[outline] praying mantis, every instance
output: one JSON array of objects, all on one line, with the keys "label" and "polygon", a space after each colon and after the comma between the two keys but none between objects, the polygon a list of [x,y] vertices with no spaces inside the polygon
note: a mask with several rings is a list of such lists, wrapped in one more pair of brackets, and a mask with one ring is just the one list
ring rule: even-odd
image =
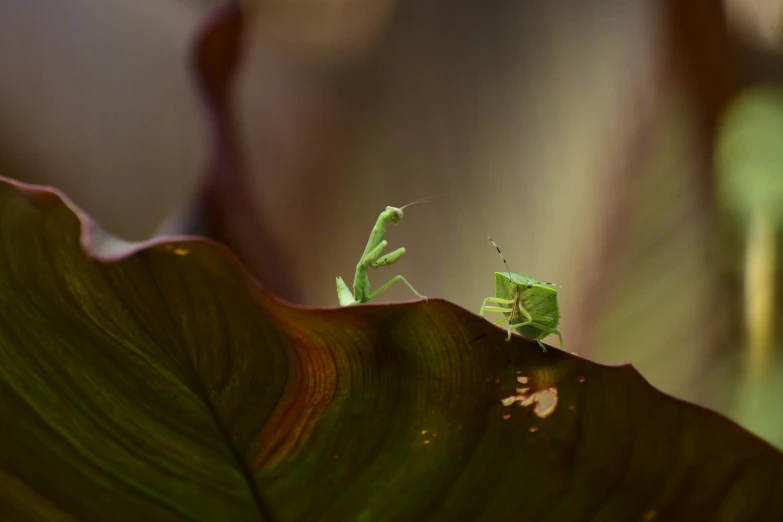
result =
[{"label": "praying mantis", "polygon": [[398,208],[389,206],[380,214],[372,230],[366,247],[356,267],[353,289],[353,293],[340,276],[336,278],[337,291],[339,304],[344,307],[362,303],[366,303],[376,298],[398,281],[405,283],[415,295],[427,301],[427,296],[420,295],[407,280],[401,274],[396,276],[372,293],[368,273],[368,268],[377,268],[390,265],[398,261],[405,254],[406,249],[402,247],[382,256],[388,242],[383,238],[386,232],[386,226],[389,221],[395,225],[403,218],[403,209],[415,204],[427,202],[432,198],[424,198]]},{"label": "praying mantis", "polygon": [[[492,324],[498,325],[505,321],[509,323],[507,342],[511,337],[512,331],[518,330],[520,334],[537,341],[544,351],[547,351],[541,340],[551,334],[556,334],[559,338],[561,350],[563,345],[562,336],[557,329],[560,319],[559,305],[557,299],[557,290],[554,284],[511,272],[503,255],[496,243],[489,237],[507,268],[507,272],[495,272],[495,297],[486,297],[479,312],[482,316],[485,311],[502,313],[504,317]],[[501,306],[487,306],[487,302],[496,304]]]}]

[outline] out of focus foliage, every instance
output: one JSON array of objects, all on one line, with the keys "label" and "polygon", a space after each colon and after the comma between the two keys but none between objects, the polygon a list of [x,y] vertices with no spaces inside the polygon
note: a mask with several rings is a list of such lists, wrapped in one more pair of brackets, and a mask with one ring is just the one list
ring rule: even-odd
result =
[{"label": "out of focus foliage", "polygon": [[783,147],[780,140],[783,135],[783,86],[772,84],[750,89],[742,93],[732,104],[726,114],[719,144],[719,173],[721,177],[719,185],[721,202],[741,219],[749,221],[754,213],[762,213],[775,223],[783,224]]}]

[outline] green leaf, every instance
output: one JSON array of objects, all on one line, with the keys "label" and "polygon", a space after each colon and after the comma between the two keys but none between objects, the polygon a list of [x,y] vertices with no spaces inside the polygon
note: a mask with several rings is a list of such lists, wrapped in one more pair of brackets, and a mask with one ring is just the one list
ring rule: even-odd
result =
[{"label": "green leaf", "polygon": [[233,520],[492,520],[570,521],[575,520],[773,520],[783,516],[783,454],[720,415],[661,394],[629,367],[604,367],[517,337],[506,343],[504,330],[444,300],[330,309],[293,307],[275,299],[258,286],[226,248],[206,240],[183,238],[137,245],[112,260],[99,250],[99,231],[53,191],[4,181],[0,183],[0,437],[0,520]]},{"label": "green leaf", "polygon": [[783,177],[779,176],[783,161],[783,149],[780,145],[780,137],[783,132],[783,85],[771,83],[754,86],[744,91],[732,102],[726,112],[719,138],[717,156],[719,171],[719,193],[722,204],[738,215],[741,219],[746,220],[755,212],[761,211],[775,221],[776,226],[783,223]]}]

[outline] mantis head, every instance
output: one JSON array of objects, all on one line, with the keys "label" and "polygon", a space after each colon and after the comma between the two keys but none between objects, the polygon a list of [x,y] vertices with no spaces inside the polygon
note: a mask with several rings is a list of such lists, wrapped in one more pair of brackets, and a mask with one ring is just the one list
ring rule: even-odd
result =
[{"label": "mantis head", "polygon": [[399,223],[403,216],[403,212],[402,208],[387,206],[386,211],[391,213],[390,219],[395,225]]},{"label": "mantis head", "polygon": [[413,205],[430,202],[433,198],[438,196],[438,195],[420,199],[402,206],[400,208],[388,206],[386,207],[386,211],[392,213],[390,219],[395,225],[402,219],[403,215],[403,209]]}]

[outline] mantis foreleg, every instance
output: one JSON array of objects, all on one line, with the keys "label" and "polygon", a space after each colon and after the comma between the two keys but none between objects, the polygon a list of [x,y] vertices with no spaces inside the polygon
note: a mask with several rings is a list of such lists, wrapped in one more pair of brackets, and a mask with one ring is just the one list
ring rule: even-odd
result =
[{"label": "mantis foreleg", "polygon": [[390,265],[397,261],[405,254],[406,250],[404,247],[398,249],[375,260],[370,262],[369,266],[373,268],[377,268]]},{"label": "mantis foreleg", "polygon": [[386,240],[382,240],[382,241],[367,253],[360,261],[356,268],[361,267],[365,269],[373,264],[380,256],[382,254],[388,243]]}]

